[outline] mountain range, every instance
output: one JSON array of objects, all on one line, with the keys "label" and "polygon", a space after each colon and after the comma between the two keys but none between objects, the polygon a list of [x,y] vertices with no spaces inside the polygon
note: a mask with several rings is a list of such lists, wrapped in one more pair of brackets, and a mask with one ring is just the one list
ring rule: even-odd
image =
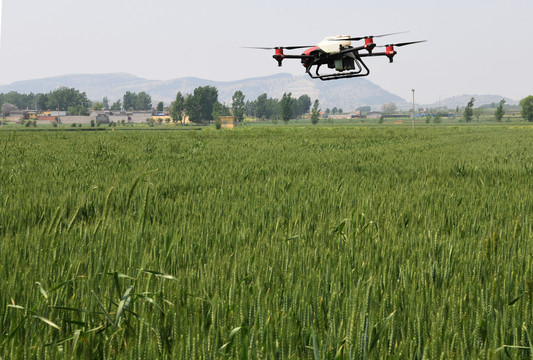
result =
[{"label": "mountain range", "polygon": [[[125,73],[113,73],[109,74],[78,74],[15,82],[8,85],[0,85],[0,93],[15,91],[22,93],[47,93],[61,87],[75,88],[87,94],[88,98],[94,101],[100,101],[106,96],[111,102],[122,98],[126,91],[137,93],[143,91],[151,95],[154,104],[161,101],[168,104],[173,101],[178,91],[184,94],[192,93],[196,87],[212,85],[218,89],[219,101],[231,105],[231,98],[235,91],[240,90],[245,94],[247,100],[252,100],[264,93],[271,97],[280,99],[284,93],[290,92],[294,98],[306,94],[313,100],[318,98],[322,109],[336,107],[341,108],[346,111],[353,110],[361,106],[370,106],[375,110],[379,110],[384,103],[395,103],[398,108],[403,109],[409,108],[413,105],[404,99],[385,90],[364,78],[329,81],[320,81],[314,80],[305,75],[295,76],[284,73],[269,76],[222,82],[190,77],[168,80],[152,80],[141,78]],[[442,100],[440,105],[454,108],[458,105],[463,107],[470,99],[470,94]],[[492,95],[475,96],[477,106],[494,102],[498,103],[503,97]],[[506,99],[507,103],[512,104],[514,100]],[[439,104],[431,104],[430,107],[435,107]]]}]

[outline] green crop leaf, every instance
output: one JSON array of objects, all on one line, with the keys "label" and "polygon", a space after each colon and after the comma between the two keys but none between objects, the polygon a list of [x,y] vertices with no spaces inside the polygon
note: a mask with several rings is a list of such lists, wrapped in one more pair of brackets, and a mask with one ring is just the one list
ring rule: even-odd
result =
[{"label": "green crop leaf", "polygon": [[56,324],[50,320],[40,316],[34,315],[33,316],[33,317],[38,319],[50,326],[58,330],[61,330],[61,328]]},{"label": "green crop leaf", "polygon": [[47,298],[48,300],[48,294],[42,286],[40,282],[36,282],[36,283],[39,287],[40,292],[46,300]]}]

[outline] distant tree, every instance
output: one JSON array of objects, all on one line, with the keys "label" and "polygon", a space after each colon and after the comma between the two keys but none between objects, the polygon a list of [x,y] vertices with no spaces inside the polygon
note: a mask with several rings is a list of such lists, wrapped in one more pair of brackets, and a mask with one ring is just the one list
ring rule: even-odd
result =
[{"label": "distant tree", "polygon": [[473,96],[465,108],[463,114],[463,118],[466,122],[470,122],[472,120],[473,116],[473,107],[475,100],[475,99]]},{"label": "distant tree", "polygon": [[245,110],[245,95],[240,90],[236,90],[232,97],[232,105],[233,115],[236,117],[237,121],[241,122],[244,120]]},{"label": "distant tree", "polygon": [[367,113],[371,111],[371,107],[369,106],[361,106],[363,107],[359,107],[355,110],[360,112],[363,113]]},{"label": "distant tree", "polygon": [[298,98],[294,100],[293,105],[293,116],[296,117],[300,117],[303,115],[308,113],[311,107],[311,98],[307,95],[303,94],[305,95],[302,95]]},{"label": "distant tree", "polygon": [[531,95],[527,97],[522,99],[519,104],[522,107],[521,114],[523,118],[530,122],[533,122],[533,96]]},{"label": "distant tree", "polygon": [[212,116],[215,121],[220,120],[221,115],[222,116],[230,116],[230,108],[225,105],[217,101],[213,106],[212,115]]},{"label": "distant tree", "polygon": [[72,107],[81,106],[87,109],[90,105],[91,102],[89,101],[85,92],[81,92],[73,88],[61,87],[49,93],[48,92],[46,99],[47,99],[46,106],[43,108],[54,110],[67,111],[68,107]]},{"label": "distant tree", "polygon": [[19,93],[14,91],[10,91],[9,93],[0,93],[0,105],[5,103],[9,103],[15,105],[19,109],[37,109],[37,104],[38,98],[40,94],[36,94],[32,93],[26,94]]},{"label": "distant tree", "polygon": [[48,108],[48,95],[46,94],[39,94],[37,97],[37,108],[40,110],[47,110]]},{"label": "distant tree", "polygon": [[81,105],[77,105],[75,106],[70,106],[67,108],[67,112],[69,115],[76,116],[87,116],[90,114],[88,109],[85,107]]},{"label": "distant tree", "polygon": [[150,95],[145,92],[140,92],[138,95],[134,92],[127,91],[123,97],[123,102],[122,102],[124,110],[129,111],[135,110],[136,111],[147,111],[152,109],[152,100]]},{"label": "distant tree", "polygon": [[335,107],[331,109],[331,113],[334,115],[337,114],[337,108]]},{"label": "distant tree", "polygon": [[102,101],[103,109],[109,109],[110,105],[109,107],[109,101],[108,97],[104,97]]},{"label": "distant tree", "polygon": [[183,115],[185,108],[185,99],[182,95],[180,91],[176,94],[176,98],[174,102],[172,102],[170,109],[170,115],[174,123],[181,122],[183,121]]},{"label": "distant tree", "polygon": [[163,112],[164,110],[164,104],[163,102],[159,102],[156,109],[159,112]]},{"label": "distant tree", "polygon": [[268,97],[266,93],[262,93],[264,94],[259,95],[255,102],[255,116],[258,118],[268,118],[267,113],[268,113],[267,106],[268,108],[267,103]]},{"label": "distant tree", "polygon": [[328,108],[326,108],[325,113],[327,115],[329,115],[331,112],[332,111]]},{"label": "distant tree", "polygon": [[246,116],[253,117],[257,116],[256,115],[255,112],[256,104],[256,103],[257,102],[248,100],[245,104],[245,112]]},{"label": "distant tree", "polygon": [[103,109],[104,107],[103,103],[98,102],[94,102],[96,103],[93,103],[92,109],[95,111],[99,111]]},{"label": "distant tree", "polygon": [[133,92],[128,91],[124,94],[123,99],[123,106],[124,110],[129,111],[134,110],[136,106],[137,98],[137,94]]},{"label": "distant tree", "polygon": [[393,103],[385,103],[387,104],[383,104],[381,108],[385,114],[392,114],[397,110],[397,106]]},{"label": "distant tree", "polygon": [[483,109],[482,107],[478,107],[478,108],[473,109],[473,113],[476,118],[476,119],[479,123],[480,119],[480,118],[483,113]]},{"label": "distant tree", "polygon": [[318,124],[319,120],[320,111],[319,106],[319,101],[317,98],[314,102],[313,107],[311,113],[311,121],[314,125]]},{"label": "distant tree", "polygon": [[503,117],[505,114],[504,105],[506,101],[504,100],[506,99],[502,99],[499,103],[498,107],[496,109],[495,113],[495,117],[498,122],[501,122]]},{"label": "distant tree", "polygon": [[288,122],[293,116],[293,104],[294,100],[291,96],[291,95],[290,91],[289,93],[284,93],[281,100],[280,101],[280,109],[281,117],[283,121]]},{"label": "distant tree", "polygon": [[150,95],[149,95],[145,92],[140,92],[137,96],[134,109],[140,111],[144,111],[151,110],[152,108],[152,100]]},{"label": "distant tree", "polygon": [[212,114],[214,105],[218,100],[218,91],[215,87],[209,86],[202,87],[198,87],[194,89],[193,94],[188,96],[185,102],[185,108],[186,112],[189,116],[189,120],[192,122],[197,123],[207,122],[213,120]]},{"label": "distant tree", "polygon": [[9,116],[12,113],[10,112],[18,111],[18,107],[13,104],[9,103],[4,103],[1,108],[2,116],[5,117]]},{"label": "distant tree", "polygon": [[280,100],[273,98],[269,98],[267,102],[267,106],[270,118],[270,119],[274,119],[274,118],[278,119],[280,116],[280,110],[281,112],[280,104]]},{"label": "distant tree", "polygon": [[214,104],[218,102],[218,91],[216,87],[210,86],[205,86],[200,88],[202,116],[204,117],[204,119],[209,121],[213,120],[212,113]]},{"label": "distant tree", "polygon": [[337,111],[338,114],[343,114],[343,109],[341,108],[340,107]]},{"label": "distant tree", "polygon": [[202,115],[200,101],[199,96],[189,95],[185,98],[184,109],[188,117],[190,122],[195,123],[197,124],[202,122]]},{"label": "distant tree", "polygon": [[113,103],[110,108],[110,110],[115,111],[120,111],[122,108],[122,103],[120,99],[119,99]]}]

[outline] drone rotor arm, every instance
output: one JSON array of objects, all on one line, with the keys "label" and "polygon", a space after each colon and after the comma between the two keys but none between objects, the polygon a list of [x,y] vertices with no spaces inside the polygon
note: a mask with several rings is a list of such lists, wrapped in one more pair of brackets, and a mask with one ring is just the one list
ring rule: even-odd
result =
[{"label": "drone rotor arm", "polygon": [[308,59],[313,58],[313,56],[307,55],[292,55],[288,54],[290,55],[284,55],[284,58],[287,59]]}]

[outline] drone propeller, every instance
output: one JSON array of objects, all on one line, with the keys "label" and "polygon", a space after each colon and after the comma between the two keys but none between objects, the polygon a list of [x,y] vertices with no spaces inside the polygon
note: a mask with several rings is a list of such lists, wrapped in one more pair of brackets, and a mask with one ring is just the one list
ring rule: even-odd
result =
[{"label": "drone propeller", "polygon": [[287,46],[269,47],[243,47],[246,48],[255,49],[274,50],[285,50],[283,49],[290,50],[302,48],[308,48],[316,46],[314,45],[302,45],[300,46]]},{"label": "drone propeller", "polygon": [[382,37],[399,34],[403,33],[407,33],[409,31],[405,31],[401,32],[398,32],[385,34],[375,35],[371,35],[356,37],[343,38],[333,39],[331,40],[338,41],[357,41],[365,39],[370,39]]},{"label": "drone propeller", "polygon": [[409,45],[419,43],[425,42],[428,40],[422,40],[418,41],[414,41],[401,43],[394,44],[382,45],[376,47],[389,47],[391,46],[396,47],[400,47]]},{"label": "drone propeller", "polygon": [[386,48],[385,53],[382,54],[386,55],[391,63],[393,62],[393,59],[397,52],[395,51],[395,47],[400,47],[413,44],[424,42],[428,41],[426,40],[422,40],[418,41],[404,42],[402,43],[392,44],[377,46]]}]

